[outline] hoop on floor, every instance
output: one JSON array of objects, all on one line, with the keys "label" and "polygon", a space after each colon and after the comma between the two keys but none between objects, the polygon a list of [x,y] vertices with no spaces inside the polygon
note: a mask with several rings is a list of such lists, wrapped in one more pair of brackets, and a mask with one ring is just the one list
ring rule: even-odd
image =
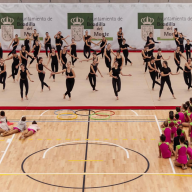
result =
[{"label": "hoop on floor", "polygon": [[67,116],[67,114],[62,115],[59,113],[56,112],[63,111],[67,111],[68,110],[73,112],[74,113],[76,112],[70,109],[61,109],[59,110],[54,111],[55,116],[56,115]]},{"label": "hoop on floor", "polygon": [[[57,119],[62,120],[72,120],[77,119],[77,115],[74,113],[62,113],[58,115],[57,114]],[[65,118],[59,117],[63,115],[74,115],[76,117],[70,118]]]},{"label": "hoop on floor", "polygon": [[[95,120],[106,120],[110,118],[111,116],[109,114],[99,113],[94,113],[96,114],[91,114],[90,117],[90,119]],[[101,119],[99,118],[94,118],[91,116],[95,115],[99,115],[97,114],[104,116],[108,116],[106,117]]]},{"label": "hoop on floor", "polygon": [[[99,116],[106,116],[110,115],[111,116],[115,115],[115,112],[110,110],[103,110],[99,111],[95,111],[95,114]],[[103,111],[106,112],[110,112],[110,114],[107,114],[101,115],[97,113],[102,113]]]},{"label": "hoop on floor", "polygon": [[[79,116],[89,116],[89,114],[87,115],[82,115],[77,113],[77,112],[82,111],[88,111],[89,113],[89,109],[79,109],[81,110],[76,110],[74,113]],[[90,115],[93,115],[95,114],[95,111],[91,110],[90,111],[90,112],[94,113]]]}]

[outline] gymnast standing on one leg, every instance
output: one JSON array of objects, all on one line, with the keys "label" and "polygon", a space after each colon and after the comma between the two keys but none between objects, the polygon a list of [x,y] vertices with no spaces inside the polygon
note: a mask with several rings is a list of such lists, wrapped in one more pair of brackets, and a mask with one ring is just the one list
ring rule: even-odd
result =
[{"label": "gymnast standing on one leg", "polygon": [[64,46],[63,50],[61,52],[60,50],[60,55],[62,66],[62,70],[65,69],[66,69],[67,59],[66,55],[67,57],[67,53],[71,58],[75,58],[77,61],[78,57],[76,57],[70,54],[71,53],[67,51],[67,46]]},{"label": "gymnast standing on one leg", "polygon": [[183,69],[180,65],[181,61],[180,60],[181,55],[186,61],[186,59],[183,55],[180,50],[180,46],[178,46],[176,50],[175,52],[174,50],[174,59],[175,63],[177,66],[177,71],[178,73],[179,69],[183,70]]},{"label": "gymnast standing on one leg", "polygon": [[151,56],[148,55],[149,51],[152,51],[150,50],[149,49],[148,45],[145,45],[144,48],[141,53],[144,61],[143,66],[145,63],[145,73],[146,73],[148,65],[149,60],[150,62]]},{"label": "gymnast standing on one leg", "polygon": [[155,83],[159,85],[162,85],[160,83],[155,80],[156,76],[156,72],[158,72],[158,71],[155,64],[155,59],[153,56],[150,61],[149,63],[148,61],[148,67],[149,71],[152,81],[152,90],[154,90]]},{"label": "gymnast standing on one leg", "polygon": [[[58,64],[59,62],[61,66],[61,64],[58,56],[58,53],[56,53],[55,48],[52,47],[52,52],[50,53],[48,62],[46,66],[48,66],[49,63],[52,58],[51,67],[52,71],[54,72],[58,72]],[[55,82],[55,76],[53,73],[53,82]]]},{"label": "gymnast standing on one leg", "polygon": [[102,78],[103,77],[98,67],[97,60],[95,59],[93,59],[93,62],[90,66],[90,72],[88,76],[90,84],[93,89],[93,91],[97,91],[99,90],[95,89],[96,85],[96,78],[97,74],[96,76],[97,69],[100,74]]},{"label": "gymnast standing on one leg", "polygon": [[31,80],[30,77],[28,70],[27,70],[23,64],[21,64],[20,68],[22,69],[19,71],[17,81],[18,81],[20,77],[20,87],[21,101],[23,101],[23,86],[25,86],[25,96],[26,100],[28,100],[28,96],[27,98],[29,88],[28,79],[32,82],[35,82]]},{"label": "gymnast standing on one leg", "polygon": [[31,52],[33,51],[35,52],[33,52],[34,56],[30,62],[29,66],[27,67],[29,68],[31,64],[32,64],[35,59],[36,59],[38,63],[38,56],[40,52],[41,48],[41,44],[38,44],[40,43],[36,40],[35,44],[32,49]]},{"label": "gymnast standing on one leg", "polygon": [[191,58],[189,58],[187,63],[185,63],[185,67],[183,71],[184,79],[185,82],[188,87],[188,90],[190,90],[191,86],[192,88],[191,81],[191,71],[192,67]]},{"label": "gymnast standing on one leg", "polygon": [[113,56],[116,56],[112,49],[111,48],[111,44],[109,44],[111,43],[107,44],[107,49],[106,47],[104,51],[105,59],[105,63],[107,67],[109,70],[110,73],[111,69],[111,53],[115,55]]},{"label": "gymnast standing on one leg", "polygon": [[46,32],[46,36],[44,40],[44,44],[47,58],[48,56],[48,48],[50,53],[51,53],[51,37],[50,37],[48,32]]},{"label": "gymnast standing on one leg", "polygon": [[69,97],[69,102],[71,99],[71,92],[74,86],[75,80],[75,78],[76,76],[74,71],[71,67],[71,63],[69,60],[66,65],[67,68],[59,72],[58,72],[53,73],[52,71],[51,75],[53,75],[63,73],[65,72],[66,74],[66,84],[67,90],[65,94],[64,95],[64,100],[67,94]]},{"label": "gymnast standing on one leg", "polygon": [[118,62],[116,61],[115,60],[114,66],[110,72],[110,76],[112,77],[112,83],[115,95],[117,100],[119,100],[118,93],[119,91],[120,93],[121,87],[121,80],[119,74],[121,74],[123,76],[132,76],[131,74],[127,75],[124,75],[121,71],[118,66]]},{"label": "gymnast standing on one leg", "polygon": [[41,88],[42,88],[41,92],[43,92],[43,90],[44,84],[50,91],[50,86],[47,85],[44,81],[45,75],[45,71],[43,69],[44,67],[51,72],[52,72],[47,66],[43,64],[43,58],[41,57],[39,57],[39,60],[37,64],[36,63],[36,68],[38,72],[39,78],[39,79],[41,82]]},{"label": "gymnast standing on one leg", "polygon": [[19,41],[18,34],[16,34],[14,39],[12,41],[10,45],[9,44],[9,49],[12,44],[13,49],[12,50],[8,55],[8,56],[14,52],[14,50],[15,52],[17,47],[19,43]]},{"label": "gymnast standing on one leg", "polygon": [[[170,55],[168,59],[163,58],[161,50],[161,48],[159,48],[157,53],[155,57],[155,62],[157,70],[159,69],[161,71],[162,66],[161,61],[161,59],[165,60],[169,60],[170,59]],[[157,79],[161,78],[160,77],[160,75],[157,71],[156,73]]]},{"label": "gymnast standing on one leg", "polygon": [[102,54],[102,59],[104,55],[104,51],[106,44],[107,46],[107,40],[105,36],[103,34],[102,39],[97,45],[101,44],[100,45],[100,47],[101,51],[98,53],[96,54],[98,55]]},{"label": "gymnast standing on one leg", "polygon": [[121,49],[123,37],[122,27],[120,27],[118,32],[117,33],[118,42],[119,46],[119,49]]},{"label": "gymnast standing on one leg", "polygon": [[130,46],[127,44],[126,43],[126,39],[123,39],[123,41],[121,47],[121,51],[123,51],[123,53],[125,60],[125,66],[127,66],[127,60],[130,64],[131,63],[132,66],[132,62],[129,60],[128,56],[129,54],[128,50],[128,47],[132,49],[137,49]]},{"label": "gymnast standing on one leg", "polygon": [[71,41],[73,42],[70,44],[70,51],[71,57],[72,65],[74,68],[74,64],[77,60],[76,57],[77,59],[76,45],[75,39],[73,37]]},{"label": "gymnast standing on one leg", "polygon": [[3,92],[5,89],[6,82],[5,84],[7,75],[6,68],[6,64],[5,66],[4,62],[2,58],[0,58],[0,83],[3,84]]},{"label": "gymnast standing on one leg", "polygon": [[177,75],[180,73],[178,72],[175,74],[172,73],[170,68],[168,67],[168,63],[167,61],[163,61],[163,66],[161,70],[161,86],[159,94],[159,102],[161,99],[161,97],[165,82],[166,82],[168,86],[170,91],[172,94],[174,99],[176,99],[173,92],[171,84],[170,77],[168,76],[173,75]]},{"label": "gymnast standing on one leg", "polygon": [[12,74],[9,76],[8,77],[9,79],[12,75],[13,79],[13,82],[15,82],[15,76],[18,74],[19,66],[21,63],[21,57],[17,55],[16,51],[15,49],[12,53],[12,56],[7,58],[6,60],[5,58],[5,62],[7,60],[13,59],[12,68]]}]

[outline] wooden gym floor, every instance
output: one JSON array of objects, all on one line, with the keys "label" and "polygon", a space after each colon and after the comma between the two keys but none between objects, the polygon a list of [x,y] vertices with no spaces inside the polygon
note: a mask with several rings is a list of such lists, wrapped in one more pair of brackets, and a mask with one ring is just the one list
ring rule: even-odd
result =
[{"label": "wooden gym floor", "polygon": [[[49,78],[50,72],[46,70],[45,82],[52,88],[50,92],[45,86],[42,94],[41,91],[41,86],[36,69],[36,64],[35,60],[29,69],[32,74],[31,79],[36,82],[29,82],[29,95],[28,93],[29,100],[21,102],[20,99],[20,90],[18,81],[14,84],[12,78],[6,79],[6,90],[0,93],[0,106],[15,106],[20,107],[25,106],[29,107],[38,106],[150,106],[176,106],[187,100],[191,97],[191,90],[187,91],[187,86],[184,82],[183,74],[182,72],[178,75],[171,76],[171,79],[173,90],[177,99],[173,99],[167,85],[165,85],[162,96],[162,100],[158,101],[160,86],[155,84],[155,90],[152,92],[152,82],[148,70],[144,75],[144,67],[141,53],[135,53],[131,52],[129,55],[130,60],[134,63],[132,67],[129,63],[127,67],[124,66],[122,72],[125,74],[132,74],[132,77],[121,77],[122,88],[119,94],[119,100],[116,101],[112,85],[112,80],[107,73],[108,73],[108,69],[105,64],[104,59],[100,59],[99,68],[104,77],[100,77],[98,72],[97,85],[98,92],[93,92],[88,80],[86,78],[89,72],[91,61],[79,63],[79,60],[85,59],[82,52],[77,54],[80,59],[75,63],[74,70],[76,74],[75,83],[72,93],[72,99],[69,103],[68,98],[64,100],[62,95],[66,92],[65,77],[60,74],[56,76],[56,82]],[[173,58],[173,53],[162,53],[163,57],[166,58],[171,57],[168,62],[170,67],[175,74],[176,70],[176,66]],[[12,60],[6,61],[7,69],[7,75],[11,75],[11,68]],[[47,64],[48,60],[44,52],[39,54],[44,60],[44,64]],[[185,63],[185,59],[181,59],[181,66],[183,67]],[[4,53],[4,60],[7,56],[7,53]],[[68,55],[67,59],[70,61],[71,59]],[[2,90],[2,84],[0,84],[0,90]],[[51,61],[48,67],[51,68]],[[61,66],[59,66],[59,71],[61,70]]]},{"label": "wooden gym floor", "polygon": [[[190,191],[192,169],[189,168],[184,171],[173,165],[174,158],[168,159],[158,158],[158,143],[161,130],[159,125],[167,118],[168,111],[158,110],[154,111],[150,110],[114,110],[115,114],[106,120],[94,120],[89,118],[89,111],[78,111],[77,119],[71,120],[58,120],[53,111],[15,111],[6,111],[6,115],[9,121],[14,123],[15,127],[20,118],[25,115],[27,118],[27,126],[35,119],[40,126],[41,130],[29,138],[24,141],[18,140],[20,134],[0,138],[0,149],[1,153],[0,160],[0,191],[3,192],[40,192],[44,191],[55,192],[76,192],[80,191],[103,192],[134,191],[157,192],[161,192],[165,191],[170,192]],[[43,156],[48,148],[61,144],[60,145],[47,151],[44,159]],[[94,115],[90,118],[105,118],[105,116],[98,116]],[[69,116],[63,116],[63,118],[75,118],[74,114]],[[71,113],[71,111],[62,111],[65,113]],[[90,109],[90,114],[94,113]],[[102,111],[105,113],[110,114],[106,111]],[[126,157],[128,152],[129,158]]]}]

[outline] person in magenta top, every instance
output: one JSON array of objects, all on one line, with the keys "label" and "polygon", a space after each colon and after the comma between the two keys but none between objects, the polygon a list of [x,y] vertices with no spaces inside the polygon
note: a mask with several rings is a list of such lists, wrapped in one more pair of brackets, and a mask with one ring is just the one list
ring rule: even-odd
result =
[{"label": "person in magenta top", "polygon": [[177,128],[176,127],[176,120],[175,122],[174,117],[171,113],[169,116],[168,125],[168,127],[172,128],[171,129],[171,140],[173,140],[173,139],[176,135]]},{"label": "person in magenta top", "polygon": [[187,113],[190,123],[192,120],[192,106],[189,106],[188,112],[189,110],[188,115]]},{"label": "person in magenta top", "polygon": [[185,138],[186,141],[187,139],[187,137],[185,132],[183,128],[183,125],[181,123],[178,127],[178,129],[181,129],[182,130],[181,135],[182,136],[186,137]]},{"label": "person in magenta top", "polygon": [[192,167],[192,150],[189,146],[188,140],[187,139],[184,143],[187,147],[188,163],[187,164],[188,167]]},{"label": "person in magenta top", "polygon": [[164,123],[165,128],[161,129],[163,130],[163,134],[164,134],[166,138],[165,142],[171,143],[171,129],[172,128],[168,127],[168,123],[166,120]]},{"label": "person in magenta top", "polygon": [[183,123],[185,122],[185,116],[183,112],[181,112],[181,108],[180,107],[176,107],[176,114],[180,115],[179,116],[179,121],[180,119],[182,124]]},{"label": "person in magenta top", "polygon": [[178,145],[176,146],[175,161],[175,166],[183,167],[181,168],[183,169],[187,169],[187,146],[184,144],[185,138],[186,137],[182,136],[180,138],[180,145]]},{"label": "person in magenta top", "polygon": [[190,144],[192,144],[192,121],[189,125],[189,134],[188,134],[190,138]]},{"label": "person in magenta top", "polygon": [[163,158],[170,158],[173,152],[174,155],[173,149],[170,148],[172,147],[170,147],[168,142],[165,142],[166,138],[165,135],[162,134],[160,137],[160,142],[158,143],[159,153],[159,157],[160,159],[162,155]]},{"label": "person in magenta top", "polygon": [[176,127],[178,128],[179,125],[183,123],[182,122],[179,118],[179,114],[175,114]]}]

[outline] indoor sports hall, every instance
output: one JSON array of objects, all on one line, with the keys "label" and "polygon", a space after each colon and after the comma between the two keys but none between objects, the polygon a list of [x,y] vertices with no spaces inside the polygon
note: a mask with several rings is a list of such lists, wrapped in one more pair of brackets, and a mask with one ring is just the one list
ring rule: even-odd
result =
[{"label": "indoor sports hall", "polygon": [[192,40],[191,29],[192,15],[191,11],[192,2],[187,0],[70,0],[41,0],[37,1],[21,0],[0,0],[0,149],[0,192],[45,192],[117,192],[121,191],[170,192],[190,191],[192,172],[192,91],[191,75],[192,65],[191,52]]}]

